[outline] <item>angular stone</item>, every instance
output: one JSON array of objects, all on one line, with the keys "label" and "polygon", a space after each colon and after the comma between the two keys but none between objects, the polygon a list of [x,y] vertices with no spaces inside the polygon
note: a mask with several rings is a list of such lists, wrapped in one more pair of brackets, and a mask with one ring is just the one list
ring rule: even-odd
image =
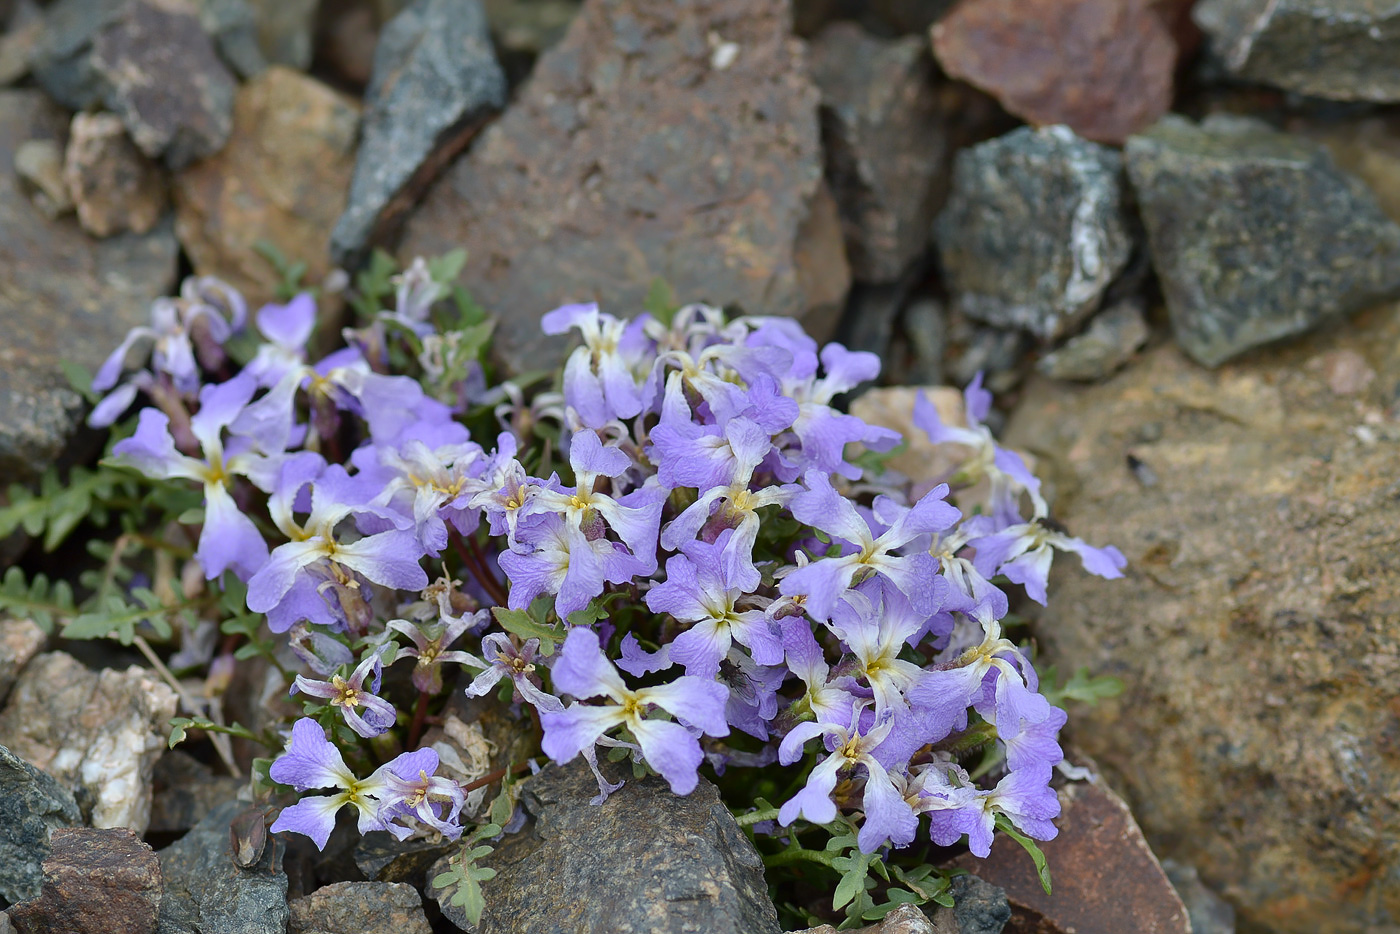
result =
[{"label": "angular stone", "polygon": [[51,776],[0,745],[0,899],[13,903],[40,896],[43,883],[42,865],[51,848],[50,840],[53,832],[81,823],[82,816],[72,794]]},{"label": "angular stone", "polygon": [[0,618],[0,707],[4,703],[19,674],[32,658],[41,651],[47,641],[47,634],[37,625],[29,619]]},{"label": "angular stone", "polygon": [[257,24],[253,9],[247,0],[194,0],[202,27],[214,42],[222,58],[239,77],[248,78],[259,73],[268,65],[258,44]]},{"label": "angular stone", "polygon": [[812,75],[822,95],[821,120],[828,181],[840,209],[852,274],[857,281],[882,283],[896,280],[923,252],[929,239],[929,228],[945,191],[949,143],[932,62],[925,43],[914,35],[895,40],[876,39],[851,22],[836,22],[822,31],[811,43]]},{"label": "angular stone", "polygon": [[259,46],[267,62],[299,70],[305,70],[311,65],[313,52],[313,36],[319,0],[249,0],[252,7]]},{"label": "angular stone", "polygon": [[153,770],[151,815],[147,833],[183,833],[198,823],[219,805],[234,798],[248,782],[225,774],[216,774],[207,766],[178,749],[165,752],[157,761]]},{"label": "angular stone", "polygon": [[63,151],[55,141],[48,139],[35,139],[20,143],[14,153],[14,171],[32,202],[48,219],[53,220],[72,210],[74,205],[63,175]]},{"label": "angular stone", "polygon": [[160,864],[153,850],[129,829],[57,828],[52,835],[50,855],[43,862],[43,892],[38,898],[12,907],[9,912],[16,934],[49,934],[60,931],[66,934],[150,934],[155,930],[162,889]]},{"label": "angular stone", "polygon": [[[484,863],[497,869],[499,875],[482,885],[487,905],[477,932],[580,930],[643,930],[659,934],[696,930],[713,934],[758,934],[779,931],[776,912],[768,896],[760,857],[719,800],[717,788],[705,781],[687,797],[676,797],[662,779],[631,779],[600,807],[589,804],[598,787],[587,766],[577,760],[569,767],[548,766],[524,785],[522,801],[532,819],[522,831],[505,837]],[[444,903],[444,914],[460,927],[467,927],[460,909]],[[603,898],[579,897],[588,892],[607,893]],[[430,871],[428,878],[445,869],[445,861]]]},{"label": "angular stone", "polygon": [[[956,876],[950,881],[949,893],[955,901],[951,911],[955,925],[954,930],[960,934],[999,934],[1012,915],[1005,890],[972,874]],[[937,916],[951,912],[946,908],[941,908],[936,912],[935,921],[939,920]]]},{"label": "angular stone", "polygon": [[42,35],[31,59],[31,67],[35,80],[52,98],[64,106],[74,110],[84,109],[101,103],[105,82],[94,72],[91,62],[92,45],[97,35],[119,17],[127,0],[58,0],[45,10]]},{"label": "angular stone", "polygon": [[149,322],[149,303],[173,287],[178,246],[167,224],[143,236],[128,234],[94,242],[72,218],[51,223],[18,188],[13,171],[14,148],[24,140],[47,139],[62,147],[69,119],[38,90],[0,91],[0,231],[0,352],[0,475],[14,481],[30,481],[58,457],[83,415],[83,401],[65,379],[60,363],[70,361],[94,371],[131,328]]},{"label": "angular stone", "polygon": [[270,840],[258,861],[252,867],[242,868],[233,861],[229,824],[246,807],[242,802],[230,801],[213,811],[184,837],[158,853],[165,882],[156,934],[285,934],[288,922],[287,877],[280,866],[283,848]]},{"label": "angular stone", "polygon": [[849,411],[869,424],[881,426],[900,432],[907,443],[907,448],[886,461],[887,466],[916,481],[927,481],[930,485],[952,472],[966,459],[967,450],[947,444],[935,445],[928,440],[927,433],[913,425],[913,411],[918,394],[923,393],[934,406],[944,424],[961,427],[967,426],[964,398],[960,390],[944,386],[921,387],[899,386],[872,388],[862,393],[850,403]]},{"label": "angular stone", "polygon": [[[1400,675],[1400,581],[1393,572],[1393,540],[1400,516],[1393,462],[1399,434],[1391,391],[1400,379],[1400,311],[1393,303],[1300,345],[1267,349],[1216,371],[1203,371],[1169,344],[1150,350],[1135,364],[1103,384],[1067,388],[1036,379],[1027,388],[1005,434],[1010,443],[1056,454],[1041,461],[1041,476],[1060,493],[1052,511],[1076,536],[1120,547],[1129,559],[1125,579],[1106,583],[1056,571],[1051,602],[1036,630],[1048,662],[1118,677],[1128,686],[1123,695],[1075,713],[1073,736],[1126,792],[1156,852],[1191,864],[1240,911],[1241,929],[1355,934],[1382,929],[1400,914],[1400,811],[1400,709],[1393,689]],[[1340,401],[1308,358],[1332,350],[1353,350],[1370,361],[1378,376],[1361,394]],[[1125,462],[1125,452],[1152,469],[1158,482],[1145,489]]]},{"label": "angular stone", "polygon": [[196,8],[174,0],[128,0],[118,16],[92,39],[91,68],[101,83],[104,106],[121,117],[136,145],[148,156],[162,159],[175,170],[218,151],[228,140],[236,82],[201,25]]},{"label": "angular stone", "polygon": [[143,834],[150,818],[152,769],[169,733],[168,722],[176,710],[176,694],[148,670],[133,665],[124,672],[111,669],[93,672],[64,652],[50,652],[37,657],[24,669],[0,718],[0,741],[73,790],[92,826],[100,828],[127,827]]},{"label": "angular stone", "polygon": [[1150,332],[1141,300],[1132,297],[1098,313],[1083,332],[1071,338],[1061,347],[1041,358],[1036,367],[1040,372],[1054,379],[1077,381],[1093,381],[1105,378],[1124,366],[1149,338]]},{"label": "angular stone", "polygon": [[506,78],[497,61],[480,0],[415,0],[382,29],[375,52],[373,74],[366,92],[366,108],[349,201],[332,234],[332,252],[342,262],[360,256],[368,244],[394,228],[431,180],[461,151],[489,117],[505,103]]},{"label": "angular stone", "polygon": [[1195,867],[1167,859],[1162,861],[1163,868],[1186,908],[1191,922],[1192,934],[1235,934],[1235,912],[1232,906],[1213,891],[1201,880]]},{"label": "angular stone", "polygon": [[229,143],[220,153],[175,175],[176,230],[197,274],[218,275],[243,293],[253,308],[274,297],[278,276],[253,246],[258,240],[269,240],[289,259],[307,262],[307,282],[319,282],[331,269],[327,248],[328,231],[343,208],[352,168],[358,110],[353,101],[315,80],[276,65],[239,89],[234,111],[234,129]]},{"label": "angular stone", "polygon": [[1132,245],[1121,192],[1121,159],[1114,150],[1080,139],[1064,126],[1039,129],[1023,128],[957,154],[950,197],[935,226],[940,258],[957,309],[971,318],[1005,328],[1021,328],[1045,341],[1072,333],[1100,305],[1105,289],[1127,262]]},{"label": "angular stone", "polygon": [[159,169],[140,152],[127,135],[120,119],[108,113],[74,115],[62,173],[76,205],[79,222],[93,236],[104,237],[127,230],[140,234],[150,231],[165,212],[168,202],[165,180]]},{"label": "angular stone", "polygon": [[1056,821],[1058,837],[1040,844],[1053,874],[1053,893],[1046,894],[1030,857],[1009,839],[1000,840],[987,859],[964,856],[955,863],[1003,890],[1010,904],[1023,916],[1041,919],[1049,930],[1093,934],[1119,934],[1128,930],[1140,934],[1191,934],[1187,912],[1143,836],[1126,803],[1100,781],[1070,783],[1060,789],[1061,815]]},{"label": "angular stone", "polygon": [[560,41],[581,6],[580,0],[483,0],[491,30],[498,45],[506,52],[535,56]]},{"label": "angular stone", "polygon": [[1400,101],[1400,8],[1383,0],[1203,0],[1192,10],[1193,19],[1210,38],[1211,46],[1232,74],[1241,78],[1308,95],[1338,100],[1388,102]]},{"label": "angular stone", "polygon": [[1178,50],[1170,30],[1152,0],[965,0],[932,28],[934,50],[946,73],[991,93],[1010,112],[1036,125],[1066,124],[1083,138],[1120,145],[1128,136],[1153,124],[1170,109]]},{"label": "angular stone", "polygon": [[288,934],[309,934],[315,930],[331,934],[431,934],[432,929],[425,915],[420,895],[411,884],[372,882],[341,882],[321,887],[309,895],[291,901]]},{"label": "angular stone", "polygon": [[636,309],[657,277],[667,281],[681,300],[738,306],[751,313],[799,315],[810,331],[824,338],[834,325],[850,280],[834,204],[823,190],[816,90],[809,79],[802,44],[790,36],[791,11],[786,0],[700,0],[682,5],[665,0],[586,2],[563,41],[543,54],[518,98],[428,193],[407,226],[400,256],[433,255],[464,246],[468,254],[463,280],[488,311],[499,314],[495,349],[511,370],[538,369],[566,346],[566,338],[540,335],[539,317],[566,301],[599,300],[605,309]]},{"label": "angular stone", "polygon": [[18,0],[14,9],[8,14],[8,20],[0,30],[0,88],[17,82],[29,72],[32,60],[43,36],[44,22],[41,10],[32,0]]},{"label": "angular stone", "polygon": [[380,883],[403,883],[420,884],[429,868],[439,860],[459,850],[460,844],[440,838],[436,839],[418,838],[401,841],[384,831],[374,831],[363,835],[354,845],[353,858],[355,865],[367,879]]},{"label": "angular stone", "polygon": [[1125,151],[1127,170],[1137,194],[1155,268],[1160,279],[1177,341],[1199,363],[1213,367],[1251,348],[1308,331],[1325,320],[1343,316],[1400,291],[1400,226],[1386,218],[1362,182],[1340,171],[1322,146],[1274,131],[1260,121],[1215,115],[1198,126],[1172,115],[1145,134],[1132,138]]}]

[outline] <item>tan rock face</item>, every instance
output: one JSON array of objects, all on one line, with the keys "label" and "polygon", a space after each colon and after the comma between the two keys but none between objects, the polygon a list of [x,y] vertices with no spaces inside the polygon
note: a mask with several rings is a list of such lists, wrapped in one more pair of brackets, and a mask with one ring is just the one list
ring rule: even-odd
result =
[{"label": "tan rock face", "polygon": [[802,315],[815,332],[831,327],[849,281],[837,212],[820,191],[822,168],[816,90],[809,77],[803,44],[790,36],[791,10],[784,0],[704,0],[680,5],[667,0],[587,2],[561,43],[542,54],[527,86],[505,113],[427,193],[417,214],[408,221],[399,255],[406,258],[466,247],[468,257],[463,278],[479,302],[502,318],[496,332],[497,349],[514,369],[536,369],[564,345],[539,334],[539,317],[565,301],[601,300],[606,311],[635,315],[654,278],[667,280],[680,300],[739,305],[748,313]]},{"label": "tan rock face", "polygon": [[144,234],[153,228],[165,211],[168,199],[164,178],[159,168],[144,156],[127,135],[120,119],[108,113],[74,115],[64,162],[63,176],[76,207],[80,224],[92,235],[104,237],[126,230]]},{"label": "tan rock face", "polygon": [[271,241],[288,259],[307,262],[307,282],[318,282],[330,269],[327,236],[344,207],[353,164],[358,105],[323,84],[285,68],[273,67],[241,88],[235,101],[233,130],[227,145],[215,156],[192,166],[175,176],[176,231],[198,274],[217,275],[244,292],[252,308],[273,297],[276,273],[253,246],[260,239]]},{"label": "tan rock face", "polygon": [[[1031,383],[1007,433],[1009,442],[1039,454],[1058,495],[1053,512],[1079,537],[1120,546],[1129,559],[1126,580],[1106,582],[1067,572],[1052,582],[1053,599],[1037,630],[1049,660],[1121,677],[1128,691],[1072,719],[1073,738],[1119,780],[1157,853],[1190,862],[1254,924],[1289,932],[1374,930],[1400,915],[1400,566],[1397,560],[1400,496],[1396,451],[1400,436],[1390,392],[1400,378],[1400,314],[1393,306],[1368,313],[1346,328],[1304,345],[1258,353],[1211,373],[1192,365],[1172,347],[1160,347],[1103,385],[1078,390],[1041,382]],[[1325,368],[1307,361],[1342,350],[1362,355],[1378,377],[1338,395]]]}]

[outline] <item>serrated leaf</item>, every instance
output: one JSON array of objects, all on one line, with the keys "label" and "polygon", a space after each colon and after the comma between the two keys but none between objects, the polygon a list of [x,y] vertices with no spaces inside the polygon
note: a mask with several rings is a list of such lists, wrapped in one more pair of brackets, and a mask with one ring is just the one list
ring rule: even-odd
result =
[{"label": "serrated leaf", "polygon": [[553,655],[556,642],[562,640],[564,634],[561,627],[556,626],[552,627],[539,622],[524,610],[511,610],[500,606],[491,608],[497,622],[503,629],[524,639],[535,638],[540,639],[540,651],[544,656]]}]

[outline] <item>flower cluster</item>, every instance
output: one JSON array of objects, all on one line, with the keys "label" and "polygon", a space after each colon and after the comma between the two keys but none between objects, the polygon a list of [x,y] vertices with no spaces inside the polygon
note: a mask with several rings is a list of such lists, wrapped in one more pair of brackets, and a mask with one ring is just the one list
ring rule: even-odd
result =
[{"label": "flower cluster", "polygon": [[[151,401],[113,457],[149,476],[203,485],[196,558],[208,580],[246,584],[246,608],[288,641],[306,668],[289,688],[307,703],[269,777],[303,795],[272,825],[325,843],[340,807],[354,805],[361,830],[460,835],[473,806],[430,747],[384,757],[419,740],[423,720],[461,669],[467,693],[535,709],[543,754],[561,764],[581,755],[594,767],[601,800],[618,787],[599,770],[598,749],[660,774],[678,795],[696,788],[700,768],[781,764],[806,776],[776,814],[779,825],[854,820],[862,851],[909,846],[918,834],[986,856],[999,818],[1035,840],[1054,837],[1058,802],[1049,780],[1063,757],[1056,737],[1067,716],[1043,696],[1028,656],[1003,633],[1010,582],[1041,603],[1055,552],[1074,551],[1091,574],[1117,578],[1126,562],[1116,548],[1094,548],[1050,524],[1038,482],[1019,455],[998,445],[985,424],[991,398],[977,382],[966,390],[966,424],[948,424],[922,395],[912,415],[918,430],[966,455],[947,482],[915,483],[881,466],[901,436],[839,410],[833,400],[879,375],[876,356],[814,341],[790,318],[727,317],[704,304],[623,321],[583,303],[545,314],[544,332],[581,336],[552,392],[486,384],[480,363],[445,373],[453,332],[439,329],[431,312],[448,292],[420,261],[401,276],[397,306],[347,334],[348,346],[311,363],[316,304],[309,294],[253,315],[259,341],[240,367],[220,348],[249,321],[237,293],[209,280],[193,280],[182,297],[157,304],[153,327],[135,331],[100,371],[93,388],[112,391],[93,418],[111,424],[142,390]],[[365,738],[354,761],[383,764],[359,779],[341,756],[347,738]],[[401,663],[417,696],[390,696],[386,672]],[[996,753],[970,775],[967,749]],[[425,566],[450,570],[432,585]]]}]

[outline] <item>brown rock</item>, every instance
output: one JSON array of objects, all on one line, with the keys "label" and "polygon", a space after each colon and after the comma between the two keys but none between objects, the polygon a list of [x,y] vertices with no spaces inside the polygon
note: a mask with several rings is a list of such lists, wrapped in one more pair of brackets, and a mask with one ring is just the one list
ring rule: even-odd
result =
[{"label": "brown rock", "polygon": [[1082,137],[1101,142],[1120,144],[1130,135],[1149,126],[1171,107],[1177,48],[1169,28],[1151,0],[964,0],[932,30],[934,52],[947,73],[992,93],[1007,110],[1034,124],[1066,124]]},{"label": "brown rock", "polygon": [[73,119],[62,173],[76,205],[79,222],[89,233],[102,238],[127,230],[143,234],[152,229],[165,211],[168,202],[164,179],[158,167],[148,160],[128,137],[120,119],[109,113],[77,113]]},{"label": "brown rock", "polygon": [[43,864],[44,880],[42,893],[38,898],[12,907],[9,913],[17,934],[149,934],[155,930],[162,891],[162,875],[159,861],[153,850],[129,829],[70,828],[54,830],[51,840],[52,851]]},{"label": "brown rock", "polygon": [[400,256],[430,255],[465,246],[468,256],[463,279],[486,309],[500,315],[496,349],[514,370],[543,366],[565,343],[539,334],[539,317],[565,301],[600,300],[604,308],[631,315],[657,276],[667,281],[681,300],[738,306],[750,313],[798,315],[820,337],[833,327],[849,277],[834,210],[823,216],[817,91],[808,77],[803,45],[789,35],[791,12],[786,0],[703,0],[682,5],[665,0],[594,1],[586,3],[562,42],[544,53],[516,102],[430,190],[406,229]]},{"label": "brown rock", "polygon": [[322,931],[328,934],[431,934],[432,929],[428,922],[417,890],[411,885],[400,883],[372,882],[341,882],[321,887],[309,895],[290,901],[289,934],[309,934],[314,931]]},{"label": "brown rock", "polygon": [[30,480],[54,462],[70,439],[83,414],[83,402],[64,377],[60,362],[67,360],[94,371],[131,328],[149,322],[150,301],[172,288],[176,270],[177,244],[167,224],[143,236],[127,234],[96,242],[72,219],[50,221],[19,188],[14,171],[15,147],[27,140],[46,139],[62,150],[70,120],[38,90],[0,90],[0,268],[0,476],[16,481]]},{"label": "brown rock", "polygon": [[241,291],[253,308],[273,297],[277,274],[253,246],[260,238],[272,242],[287,258],[307,262],[307,282],[318,282],[331,268],[327,247],[329,233],[344,206],[353,163],[358,107],[353,101],[315,80],[277,65],[240,88],[234,109],[234,129],[228,145],[216,156],[175,175],[176,231],[198,274],[217,275]]},{"label": "brown rock", "polygon": [[168,165],[176,169],[219,150],[228,138],[235,79],[222,61],[200,22],[197,9],[181,0],[132,0],[123,7],[116,21],[94,38],[91,62],[92,71],[104,82],[103,97],[106,106],[121,117],[137,146],[151,158],[163,157]]},{"label": "brown rock", "polygon": [[20,143],[14,153],[14,172],[34,205],[51,221],[72,210],[73,202],[63,177],[63,151],[56,141],[49,139],[34,139]]},{"label": "brown rock", "polygon": [[[1120,547],[1129,560],[1125,579],[1109,583],[1058,572],[1037,632],[1049,662],[1122,678],[1126,693],[1075,715],[1072,735],[1122,786],[1156,852],[1196,866],[1202,878],[1238,908],[1244,929],[1355,934],[1382,928],[1400,914],[1400,708],[1394,691],[1400,672],[1400,580],[1394,572],[1394,533],[1400,521],[1393,453],[1400,437],[1391,390],[1400,379],[1400,314],[1390,305],[1297,346],[1265,350],[1213,372],[1202,371],[1170,346],[1159,347],[1104,384],[1074,390],[1035,379],[1007,429],[1008,442],[1059,455],[1042,460],[1043,475],[1059,493],[1053,512],[1077,537]],[[1306,360],[1336,349],[1363,356],[1378,376],[1354,396],[1338,397]],[[1127,455],[1156,475],[1150,488],[1136,478]]]},{"label": "brown rock", "polygon": [[1013,841],[1002,839],[986,860],[965,855],[956,864],[1004,890],[1014,912],[1007,934],[1053,931],[1081,934],[1190,934],[1187,912],[1125,803],[1101,781],[1069,783],[1058,792],[1063,813],[1055,822],[1060,832],[1056,839],[1040,843],[1053,875],[1053,892],[1045,893],[1031,859]]},{"label": "brown rock", "polygon": [[29,619],[0,619],[0,706],[4,702],[17,677],[24,667],[43,647],[47,640],[45,632]]},{"label": "brown rock", "polygon": [[914,35],[895,40],[876,39],[851,22],[836,22],[822,31],[811,44],[812,74],[822,94],[821,118],[828,179],[841,210],[847,250],[855,279],[865,282],[888,282],[897,279],[928,244],[930,226],[946,186],[948,142],[932,60],[923,41]]}]

